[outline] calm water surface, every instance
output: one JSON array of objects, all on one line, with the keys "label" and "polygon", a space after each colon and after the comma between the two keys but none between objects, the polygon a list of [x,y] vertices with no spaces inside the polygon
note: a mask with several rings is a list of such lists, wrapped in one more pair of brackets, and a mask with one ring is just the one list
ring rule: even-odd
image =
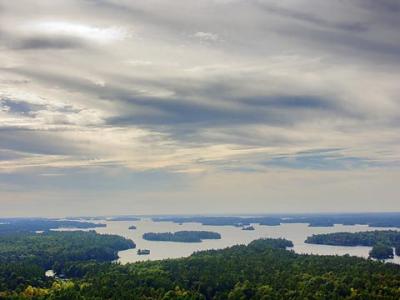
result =
[{"label": "calm water surface", "polygon": [[[301,253],[327,255],[343,255],[347,254],[355,256],[368,257],[369,247],[349,247],[305,244],[304,241],[307,237],[313,234],[337,232],[353,232],[373,230],[383,230],[383,228],[375,228],[362,225],[351,226],[339,225],[332,227],[309,227],[308,224],[301,223],[297,224],[282,224],[278,226],[264,226],[253,224],[255,231],[245,231],[240,228],[231,226],[205,226],[198,223],[185,223],[181,225],[171,222],[154,222],[149,219],[143,219],[139,221],[105,221],[101,223],[107,223],[107,227],[100,228],[96,228],[97,233],[102,233],[117,234],[133,240],[137,245],[136,249],[132,249],[119,252],[119,260],[122,264],[126,263],[147,260],[155,260],[169,258],[176,258],[188,256],[196,251],[210,249],[219,249],[238,244],[247,244],[252,241],[259,238],[285,238],[292,241],[294,245],[293,250],[297,253]],[[220,233],[222,238],[219,240],[205,240],[200,243],[185,243],[150,241],[142,240],[143,233],[150,232],[172,232],[180,230],[203,230],[212,231]],[[141,256],[137,255],[137,249],[150,249],[151,255]],[[393,259],[388,261],[400,264],[400,257],[397,256]],[[135,225],[137,229],[132,231],[127,228],[131,225]],[[384,228],[388,229],[399,230],[395,228]]]}]

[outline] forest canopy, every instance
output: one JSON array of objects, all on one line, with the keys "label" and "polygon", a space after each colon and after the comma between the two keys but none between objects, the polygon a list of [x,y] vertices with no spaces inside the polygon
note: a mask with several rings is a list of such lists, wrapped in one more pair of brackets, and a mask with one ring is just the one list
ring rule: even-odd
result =
[{"label": "forest canopy", "polygon": [[240,245],[220,250],[211,250],[198,252],[186,258],[144,262],[124,265],[105,263],[75,262],[73,268],[78,276],[72,276],[68,281],[56,281],[48,287],[28,286],[18,292],[10,291],[3,293],[4,299],[132,299],[294,299],[400,299],[400,265],[386,264],[349,256],[329,256],[301,255],[285,249],[293,244],[289,241],[281,239],[262,239],[254,241],[247,246]]}]

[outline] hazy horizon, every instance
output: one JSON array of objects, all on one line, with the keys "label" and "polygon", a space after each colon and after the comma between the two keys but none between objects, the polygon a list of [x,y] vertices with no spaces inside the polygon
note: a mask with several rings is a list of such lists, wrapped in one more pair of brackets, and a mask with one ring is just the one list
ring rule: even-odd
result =
[{"label": "hazy horizon", "polygon": [[0,216],[64,216],[144,214],[242,214],[400,211],[400,90],[399,86],[400,72],[400,3],[392,0],[367,0],[335,1],[191,0],[134,2],[125,0],[0,1]]}]

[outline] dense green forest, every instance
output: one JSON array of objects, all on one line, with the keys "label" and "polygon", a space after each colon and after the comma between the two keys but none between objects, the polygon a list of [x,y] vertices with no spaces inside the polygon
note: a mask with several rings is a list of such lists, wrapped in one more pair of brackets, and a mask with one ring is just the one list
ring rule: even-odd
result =
[{"label": "dense green forest", "polygon": [[182,217],[157,217],[152,219],[159,222],[168,221],[179,223],[194,222],[203,224],[203,225],[226,226],[238,226],[249,225],[253,223],[263,225],[273,226],[282,224],[283,223],[307,223],[311,226],[316,227],[321,227],[334,226],[334,224],[353,225],[359,224],[363,225],[367,225],[371,227],[400,227],[400,213],[351,213],[347,214],[296,214],[268,215],[252,217],[219,216],[204,216]]},{"label": "dense green forest", "polygon": [[385,231],[369,231],[352,233],[346,232],[340,232],[334,233],[313,235],[307,238],[305,242],[313,244],[333,245],[348,246],[373,246],[373,248],[370,252],[370,256],[374,258],[381,259],[393,258],[393,247],[397,255],[400,255],[400,231],[388,230]]},{"label": "dense green forest", "polygon": [[279,239],[255,240],[247,246],[235,246],[221,250],[213,250],[198,252],[187,258],[145,262],[125,265],[106,263],[96,263],[78,262],[74,264],[75,270],[79,270],[79,276],[66,281],[54,281],[51,286],[28,286],[20,292],[4,292],[0,298],[7,299],[138,299],[339,299],[400,299],[400,265],[386,264],[349,256],[328,256],[300,255],[284,249],[293,245],[290,241]]},{"label": "dense green forest", "polygon": [[221,235],[219,233],[207,231],[178,231],[174,233],[169,232],[159,233],[150,232],[143,234],[143,239],[153,241],[161,241],[182,242],[190,243],[195,242],[200,242],[205,239],[221,239]]},{"label": "dense green forest", "polygon": [[118,258],[117,253],[119,250],[123,250],[136,247],[132,241],[116,235],[104,235],[98,234],[93,231],[85,232],[81,231],[65,232],[54,232],[50,231],[39,234],[31,233],[20,233],[0,235],[0,290],[17,289],[22,287],[29,283],[39,284],[44,281],[45,270],[50,269],[55,270],[58,274],[71,273],[71,266],[74,262],[85,261],[94,261],[101,262],[114,260]]}]

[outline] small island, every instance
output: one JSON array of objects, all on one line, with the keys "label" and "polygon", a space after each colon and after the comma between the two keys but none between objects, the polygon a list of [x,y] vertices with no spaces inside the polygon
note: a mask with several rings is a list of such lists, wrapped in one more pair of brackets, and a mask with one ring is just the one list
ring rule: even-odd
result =
[{"label": "small island", "polygon": [[369,253],[369,256],[372,258],[378,259],[379,260],[390,259],[394,258],[393,249],[391,246],[385,244],[379,243],[375,245],[374,245],[372,249]]},{"label": "small island", "polygon": [[150,254],[150,250],[148,249],[138,249],[137,252],[138,255],[148,255]]},{"label": "small island", "polygon": [[130,230],[134,230],[138,228],[134,225],[132,225],[127,228]]},{"label": "small island", "polygon": [[217,232],[203,231],[177,231],[179,232],[171,233],[172,232],[157,233],[151,232],[143,234],[143,239],[151,241],[162,241],[177,242],[192,243],[201,242],[205,239],[221,239],[221,235]]},{"label": "small island", "polygon": [[246,226],[242,227],[242,230],[248,231],[252,231],[256,229],[254,227],[250,225],[251,226]]}]

